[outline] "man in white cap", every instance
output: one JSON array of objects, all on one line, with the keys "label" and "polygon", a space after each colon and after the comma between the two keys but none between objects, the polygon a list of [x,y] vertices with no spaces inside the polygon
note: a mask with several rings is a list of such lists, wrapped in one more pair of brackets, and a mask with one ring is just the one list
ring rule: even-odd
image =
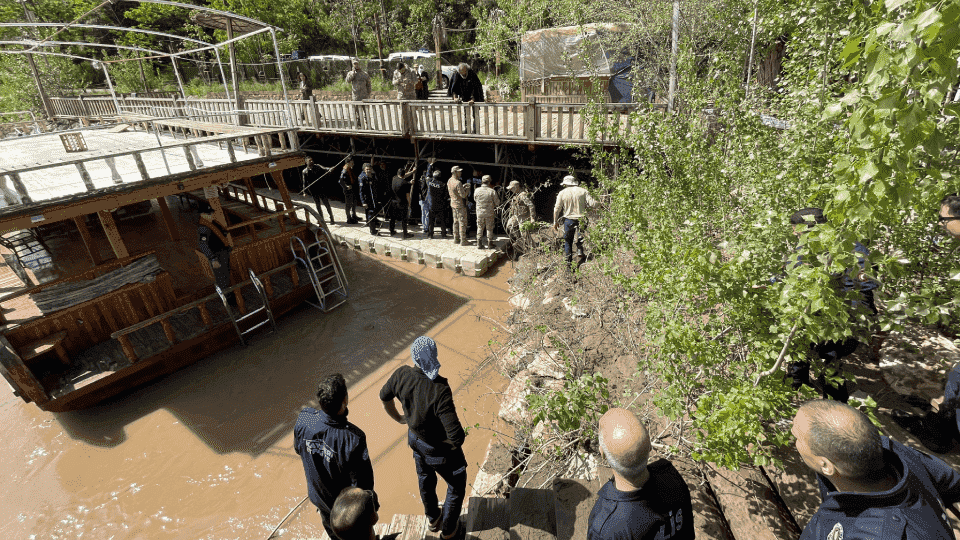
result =
[{"label": "man in white cap", "polygon": [[568,268],[572,263],[572,249],[575,237],[578,255],[577,269],[584,262],[583,241],[581,222],[586,215],[587,208],[593,206],[597,203],[584,188],[580,187],[575,177],[571,175],[566,175],[560,184],[565,187],[558,195],[554,210],[554,228],[558,229],[562,223],[564,235],[564,254]]},{"label": "man in white cap", "polygon": [[[536,221],[536,214],[534,205],[530,195],[521,185],[518,181],[515,180],[509,183],[506,189],[514,194],[509,200],[507,212],[508,219],[505,228],[511,238],[515,240],[520,237],[521,225],[528,221],[532,223]],[[530,237],[529,230],[523,235],[526,240]]]},{"label": "man in white cap", "polygon": [[[380,391],[380,398],[388,415],[397,422],[408,426],[408,444],[413,451],[422,502],[432,532],[442,531],[441,537],[445,540],[456,538],[463,533],[459,518],[465,496],[467,463],[462,449],[465,433],[457,415],[448,380],[438,375],[439,365],[435,340],[421,335],[412,344],[411,353],[414,366],[404,365],[397,369]],[[438,509],[438,502],[436,494],[437,473],[447,482],[448,488],[442,511]],[[403,416],[396,410],[395,399],[400,401],[404,412]]]},{"label": "man in white cap", "polygon": [[454,165],[451,169],[451,177],[447,183],[447,187],[450,198],[450,204],[453,214],[453,229],[454,243],[459,243],[463,246],[469,245],[466,234],[467,228],[467,209],[464,200],[468,196],[469,192],[467,188],[461,181],[462,168]]},{"label": "man in white cap", "polygon": [[[492,179],[490,175],[483,175],[481,179],[481,186],[475,190],[474,196],[477,212],[477,245],[478,249],[493,248],[495,236],[494,233],[494,225],[496,209],[500,204],[500,199],[496,192],[491,186]],[[488,238],[485,246],[483,239],[485,230]]]}]

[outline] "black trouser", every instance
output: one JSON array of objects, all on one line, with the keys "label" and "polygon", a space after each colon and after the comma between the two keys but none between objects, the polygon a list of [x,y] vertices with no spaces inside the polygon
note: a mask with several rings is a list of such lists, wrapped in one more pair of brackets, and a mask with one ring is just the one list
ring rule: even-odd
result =
[{"label": "black trouser", "polygon": [[450,223],[447,216],[449,205],[448,201],[442,200],[431,205],[427,225],[427,234],[428,238],[432,238],[435,225],[439,226],[441,231],[441,236],[447,236]]},{"label": "black trouser", "polygon": [[380,224],[380,222],[376,217],[380,212],[380,208],[377,208],[376,205],[370,205],[365,208],[365,218],[368,225],[369,229],[371,235],[376,235]]},{"label": "black trouser", "polygon": [[321,206],[321,202],[326,207],[329,217],[331,224],[334,220],[331,206],[327,197],[322,195],[313,195],[317,212],[322,221],[323,215]]},{"label": "black trouser", "polygon": [[[408,430],[408,444],[412,449],[417,472],[420,492],[426,515],[431,521],[435,520],[439,513],[442,518],[442,535],[452,535],[456,530],[465,495],[467,476],[465,456],[461,448],[444,450],[431,446]],[[438,473],[448,485],[447,492],[442,511],[438,509],[438,502],[436,494],[437,478]]]},{"label": "black trouser", "polygon": [[322,507],[317,507],[318,514],[320,514],[323,527],[331,539],[339,538],[335,534],[330,524],[330,510]]},{"label": "black trouser", "polygon": [[[356,202],[355,195],[353,190],[346,190],[342,193],[344,194],[346,217],[346,220],[359,221],[358,217],[355,210]],[[319,213],[319,207],[318,210]]]},{"label": "black trouser", "polygon": [[[811,344],[811,348],[824,362],[823,372],[817,376],[817,381],[821,385],[823,397],[846,403],[849,397],[849,392],[846,387],[845,381],[836,386],[827,382],[825,373],[828,368],[833,367],[839,374],[842,370],[842,358],[854,352],[860,342],[854,338],[848,338],[842,342],[833,341]],[[803,384],[813,387],[810,380],[810,361],[799,361],[788,364],[787,373],[793,380],[793,385],[796,390]]]}]

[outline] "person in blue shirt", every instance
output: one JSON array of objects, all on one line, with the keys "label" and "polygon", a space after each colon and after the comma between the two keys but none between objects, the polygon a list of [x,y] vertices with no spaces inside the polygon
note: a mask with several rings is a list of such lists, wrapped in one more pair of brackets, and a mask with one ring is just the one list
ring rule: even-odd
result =
[{"label": "person in blue shirt", "polygon": [[[944,390],[944,399],[937,411],[928,410],[926,416],[918,417],[901,410],[892,410],[892,416],[895,421],[918,438],[927,449],[937,453],[945,453],[951,451],[960,437],[960,416],[956,413],[960,405],[960,362],[948,372]],[[953,194],[944,197],[941,202],[938,222],[943,228],[945,234],[955,240],[960,239],[960,196]]]},{"label": "person in blue shirt", "polygon": [[[332,539],[336,537],[330,523],[331,508],[342,490],[351,486],[374,491],[374,477],[364,432],[347,420],[348,410],[348,394],[345,380],[339,372],[322,379],[319,385],[317,394],[320,410],[307,407],[300,412],[294,430],[294,450],[300,455],[305,473],[309,497],[321,516],[322,524]],[[378,509],[379,505],[374,493],[374,510]]]},{"label": "person in blue shirt", "polygon": [[691,540],[695,538],[691,498],[688,486],[678,471],[669,461],[662,459],[648,465],[651,443],[647,430],[634,413],[625,409],[615,408],[607,411],[599,420],[599,439],[601,451],[613,471],[613,478],[602,486],[588,520],[587,540]]},{"label": "person in blue shirt", "polygon": [[954,538],[950,521],[946,514],[946,506],[960,501],[960,475],[944,462],[883,436],[864,414],[845,404],[828,400],[815,400],[803,404],[796,414],[791,432],[796,438],[796,448],[804,463],[816,473],[822,503],[803,531],[800,540],[874,539],[879,540],[950,540]]}]

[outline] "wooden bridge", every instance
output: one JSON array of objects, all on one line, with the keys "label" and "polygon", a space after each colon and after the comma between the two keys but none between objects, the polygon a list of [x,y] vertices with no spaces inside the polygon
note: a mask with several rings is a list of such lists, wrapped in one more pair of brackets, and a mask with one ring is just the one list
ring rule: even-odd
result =
[{"label": "wooden bridge", "polygon": [[[587,145],[595,143],[614,144],[616,133],[629,134],[634,128],[630,113],[639,110],[662,110],[662,106],[645,104],[586,104],[538,103],[534,98],[526,102],[461,104],[430,101],[374,101],[258,100],[241,100],[239,111],[233,100],[223,99],[103,97],[50,98],[56,119],[109,120],[134,117],[165,119],[188,118],[213,123],[262,128],[295,128],[302,132],[309,132],[429,140],[452,140],[539,145]],[[594,128],[589,119],[595,115],[600,119]]]}]

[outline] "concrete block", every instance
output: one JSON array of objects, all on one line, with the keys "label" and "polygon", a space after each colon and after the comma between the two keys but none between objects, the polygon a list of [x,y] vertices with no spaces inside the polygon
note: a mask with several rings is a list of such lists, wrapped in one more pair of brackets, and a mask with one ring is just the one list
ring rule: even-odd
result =
[{"label": "concrete block", "polygon": [[392,243],[389,246],[389,253],[391,257],[397,259],[401,260],[405,260],[406,251],[406,247],[400,244]]},{"label": "concrete block", "polygon": [[376,237],[368,236],[366,237],[362,237],[358,239],[360,245],[360,249],[363,251],[373,253],[375,252],[374,243]]},{"label": "concrete block", "polygon": [[441,256],[439,253],[432,251],[423,251],[423,261],[426,266],[430,268],[443,268]]},{"label": "concrete block", "polygon": [[390,248],[390,244],[388,240],[381,238],[375,238],[373,244],[374,242],[374,252],[380,255],[389,255]]},{"label": "concrete block", "polygon": [[409,247],[405,249],[406,261],[419,264],[425,264],[424,253],[422,249],[418,247]]},{"label": "concrete block", "polygon": [[448,253],[443,253],[441,257],[443,268],[449,270],[454,271],[458,271],[460,268],[460,255],[455,252],[446,252]]},{"label": "concrete block", "polygon": [[545,489],[513,488],[509,498],[511,538],[522,538],[526,540],[555,540],[557,532],[556,523],[556,510],[553,489]]},{"label": "concrete block", "polygon": [[460,262],[464,276],[465,275],[474,277],[483,273],[483,257],[478,254],[469,254],[462,256]]}]

